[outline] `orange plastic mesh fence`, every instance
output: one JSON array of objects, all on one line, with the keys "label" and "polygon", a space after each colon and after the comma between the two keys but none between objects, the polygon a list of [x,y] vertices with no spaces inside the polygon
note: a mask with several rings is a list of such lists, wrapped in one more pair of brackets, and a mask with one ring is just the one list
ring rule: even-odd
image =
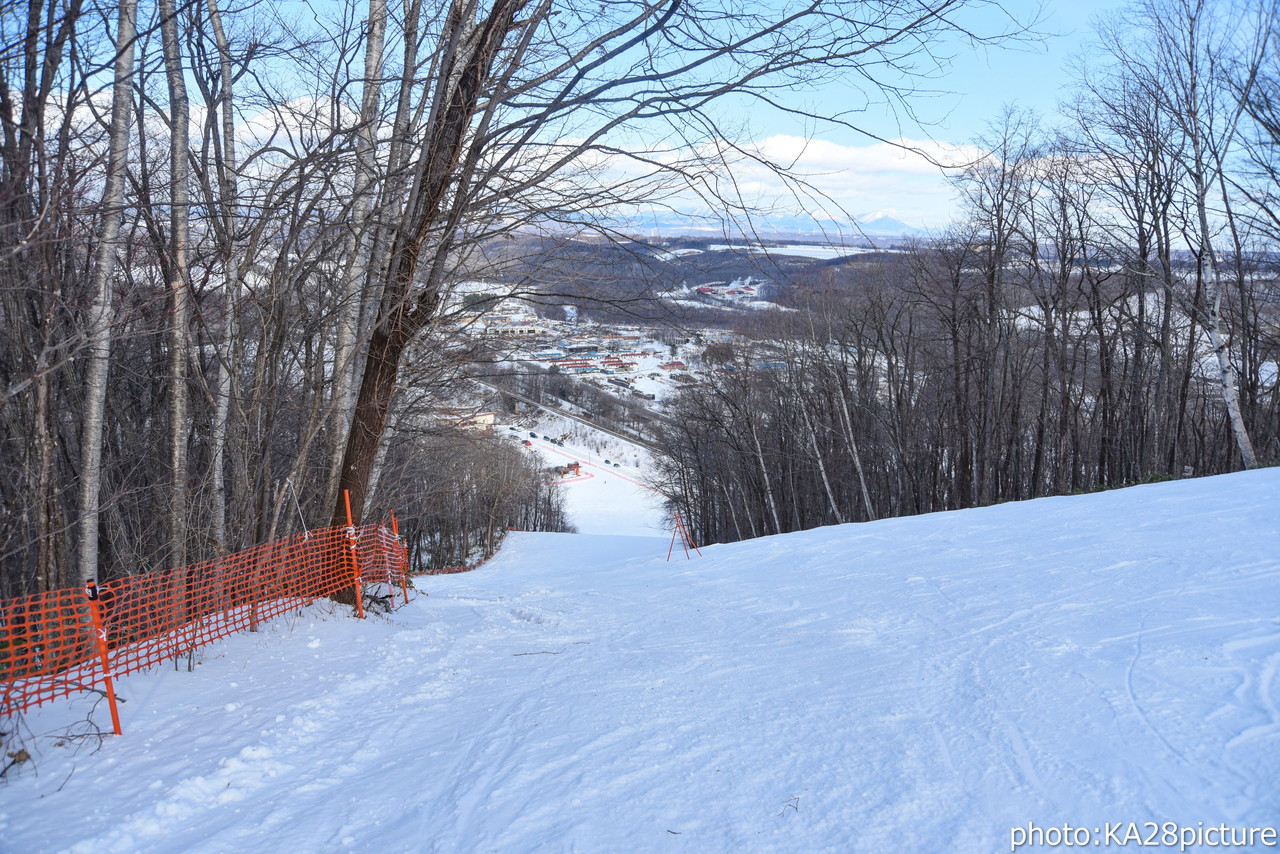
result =
[{"label": "orange plastic mesh fence", "polygon": [[271,542],[206,562],[124,578],[101,586],[97,592],[110,672],[104,672],[87,589],[72,588],[0,601],[0,717],[58,698],[88,690],[98,690],[108,677],[135,672],[179,656],[351,586],[358,572],[362,584],[383,583],[405,590],[406,553],[396,536],[378,524],[357,528],[331,527]]},{"label": "orange plastic mesh fence", "polygon": [[362,570],[362,580],[367,583],[385,583],[393,587],[404,586],[404,579],[407,568],[407,555],[397,536],[383,526],[369,526],[361,532],[357,544]]}]

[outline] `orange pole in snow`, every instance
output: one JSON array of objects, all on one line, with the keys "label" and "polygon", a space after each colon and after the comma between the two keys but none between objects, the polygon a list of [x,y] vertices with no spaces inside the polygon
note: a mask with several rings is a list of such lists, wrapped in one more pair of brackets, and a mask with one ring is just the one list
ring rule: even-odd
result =
[{"label": "orange pole in snow", "polygon": [[687,546],[692,547],[697,554],[701,557],[701,553],[700,550],[693,541],[692,537],[684,523],[682,517],[677,516],[678,523],[685,540]]},{"label": "orange pole in snow", "polygon": [[93,629],[103,672],[106,692],[115,735],[122,735],[122,731],[110,668],[106,633],[102,621],[100,609],[98,588],[95,582],[89,581],[85,587]]},{"label": "orange pole in snow", "polygon": [[346,534],[349,545],[349,550],[352,572],[352,578],[358,618],[364,619],[359,561],[357,553],[356,538],[351,509],[349,491],[344,489],[344,499],[347,522],[347,530]]},{"label": "orange pole in snow", "polygon": [[673,551],[677,536],[681,536],[681,543],[687,559],[690,559],[687,546],[687,539],[684,537],[683,532],[680,514],[677,512],[675,516],[675,524],[673,528],[672,540],[669,549],[667,560],[669,562]]},{"label": "orange pole in snow", "polygon": [[397,548],[399,555],[401,571],[402,586],[406,605],[409,600],[407,581],[408,568],[407,549],[401,541],[398,529],[398,520],[393,510],[389,510],[391,521],[393,534],[396,538]]},{"label": "orange pole in snow", "polygon": [[701,552],[693,542],[692,538],[683,522],[681,514],[677,512],[675,515],[675,523],[673,530],[672,538],[667,558],[668,563],[670,561],[677,535],[680,537],[682,546],[687,559],[692,559],[688,549],[691,547],[701,556]]}]

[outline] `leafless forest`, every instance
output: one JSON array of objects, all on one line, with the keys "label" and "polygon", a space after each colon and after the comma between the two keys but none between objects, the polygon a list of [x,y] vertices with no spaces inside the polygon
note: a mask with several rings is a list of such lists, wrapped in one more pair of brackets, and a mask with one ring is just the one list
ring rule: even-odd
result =
[{"label": "leafless forest", "polygon": [[[520,252],[528,233],[618,234],[616,212],[697,202],[740,218],[750,206],[724,178],[749,153],[717,104],[778,105],[777,94],[847,76],[874,102],[909,112],[919,75],[944,68],[942,51],[1026,36],[1015,16],[984,33],[964,17],[984,0],[839,0],[743,12],[736,2],[665,0],[587,5],[521,0],[333,4],[319,20],[304,5],[165,0],[53,0],[0,6],[0,595],[10,596],[200,560],[296,530],[343,520],[342,492],[350,492],[358,521],[396,507],[416,548],[438,562],[459,562],[506,527],[563,528],[558,499],[514,450],[452,431],[460,376],[475,353],[453,322],[456,283],[486,277],[554,305],[566,271]],[[1153,0],[1102,33],[1105,57],[1084,71],[1064,129],[1012,112],[996,120],[983,157],[957,177],[969,214],[943,238],[881,264],[833,266],[790,289],[788,318],[750,334],[771,340],[712,357],[731,370],[683,402],[682,429],[668,431],[663,475],[704,541],[986,502],[1275,462],[1277,455],[1275,250],[1280,224],[1275,153],[1280,134],[1280,78],[1273,2],[1254,0],[1224,16],[1225,4]],[[595,297],[634,310],[642,294],[602,288]],[[778,175],[808,201],[822,192],[778,166]],[[822,110],[814,123],[855,128],[856,115]],[[754,371],[756,345],[783,370]]]},{"label": "leafless forest", "polygon": [[957,508],[1273,464],[1280,460],[1280,196],[1280,74],[1274,6],[1233,7],[1230,22],[1194,5],[1159,2],[1101,28],[1102,51],[1055,123],[1011,109],[994,120],[979,146],[991,155],[955,176],[965,213],[942,238],[903,252],[830,265],[791,290],[789,314],[748,331],[756,343],[709,353],[721,369],[710,384],[687,392],[663,437],[663,480],[700,541],[725,541],[834,523]]}]

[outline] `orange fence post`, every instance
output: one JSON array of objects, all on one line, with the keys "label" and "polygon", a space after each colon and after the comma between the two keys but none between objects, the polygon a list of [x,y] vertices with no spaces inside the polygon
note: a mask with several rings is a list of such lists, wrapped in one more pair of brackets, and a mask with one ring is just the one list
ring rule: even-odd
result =
[{"label": "orange fence post", "polygon": [[693,541],[691,536],[683,522],[681,514],[678,511],[675,515],[675,523],[673,530],[672,538],[668,553],[667,560],[669,563],[673,551],[677,536],[680,537],[682,546],[687,559],[692,559],[688,549],[691,547],[701,556],[701,552]]},{"label": "orange fence post", "polygon": [[358,618],[363,619],[362,592],[359,556],[357,552],[357,539],[353,522],[350,501],[349,491],[344,489],[344,497],[347,526],[346,534],[349,545],[349,553],[352,566],[352,580]]},{"label": "orange fence post", "polygon": [[[673,527],[672,537],[666,561],[670,562],[677,536],[681,534],[680,515],[677,511],[675,518],[675,524]],[[687,560],[689,558],[687,546],[683,537],[681,543],[686,555]]]},{"label": "orange fence post", "polygon": [[98,588],[94,581],[88,581],[85,590],[88,602],[94,636],[101,661],[107,697],[115,735],[122,735],[116,697],[110,668],[107,635],[101,617]]},{"label": "orange fence post", "polygon": [[683,521],[682,517],[677,513],[677,521],[681,531],[688,546],[693,548],[696,553],[701,557],[700,549],[697,546]]},{"label": "orange fence post", "polygon": [[407,584],[408,568],[407,548],[404,544],[400,537],[398,527],[398,520],[393,510],[389,511],[391,522],[393,535],[395,536],[397,549],[399,553],[402,587],[404,594],[406,605],[409,600],[409,596]]}]

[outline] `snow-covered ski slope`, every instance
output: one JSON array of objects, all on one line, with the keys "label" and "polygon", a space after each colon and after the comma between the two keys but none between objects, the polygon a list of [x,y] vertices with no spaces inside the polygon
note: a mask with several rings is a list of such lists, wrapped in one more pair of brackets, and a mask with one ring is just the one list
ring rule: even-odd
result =
[{"label": "snow-covered ski slope", "polygon": [[[107,739],[97,752],[49,745],[0,792],[0,847],[7,851],[146,852],[992,852],[1009,850],[1013,827],[1136,825],[1144,839],[1152,822],[1254,829],[1280,823],[1280,472],[1271,470],[812,531],[704,549],[702,558],[665,560],[667,541],[640,537],[515,534],[493,562],[475,572],[420,581],[429,594],[393,615],[359,622],[316,608],[259,636],[242,635],[215,648],[195,673],[164,671],[122,679],[125,737]],[[79,712],[60,703],[27,718],[38,733]]]}]

